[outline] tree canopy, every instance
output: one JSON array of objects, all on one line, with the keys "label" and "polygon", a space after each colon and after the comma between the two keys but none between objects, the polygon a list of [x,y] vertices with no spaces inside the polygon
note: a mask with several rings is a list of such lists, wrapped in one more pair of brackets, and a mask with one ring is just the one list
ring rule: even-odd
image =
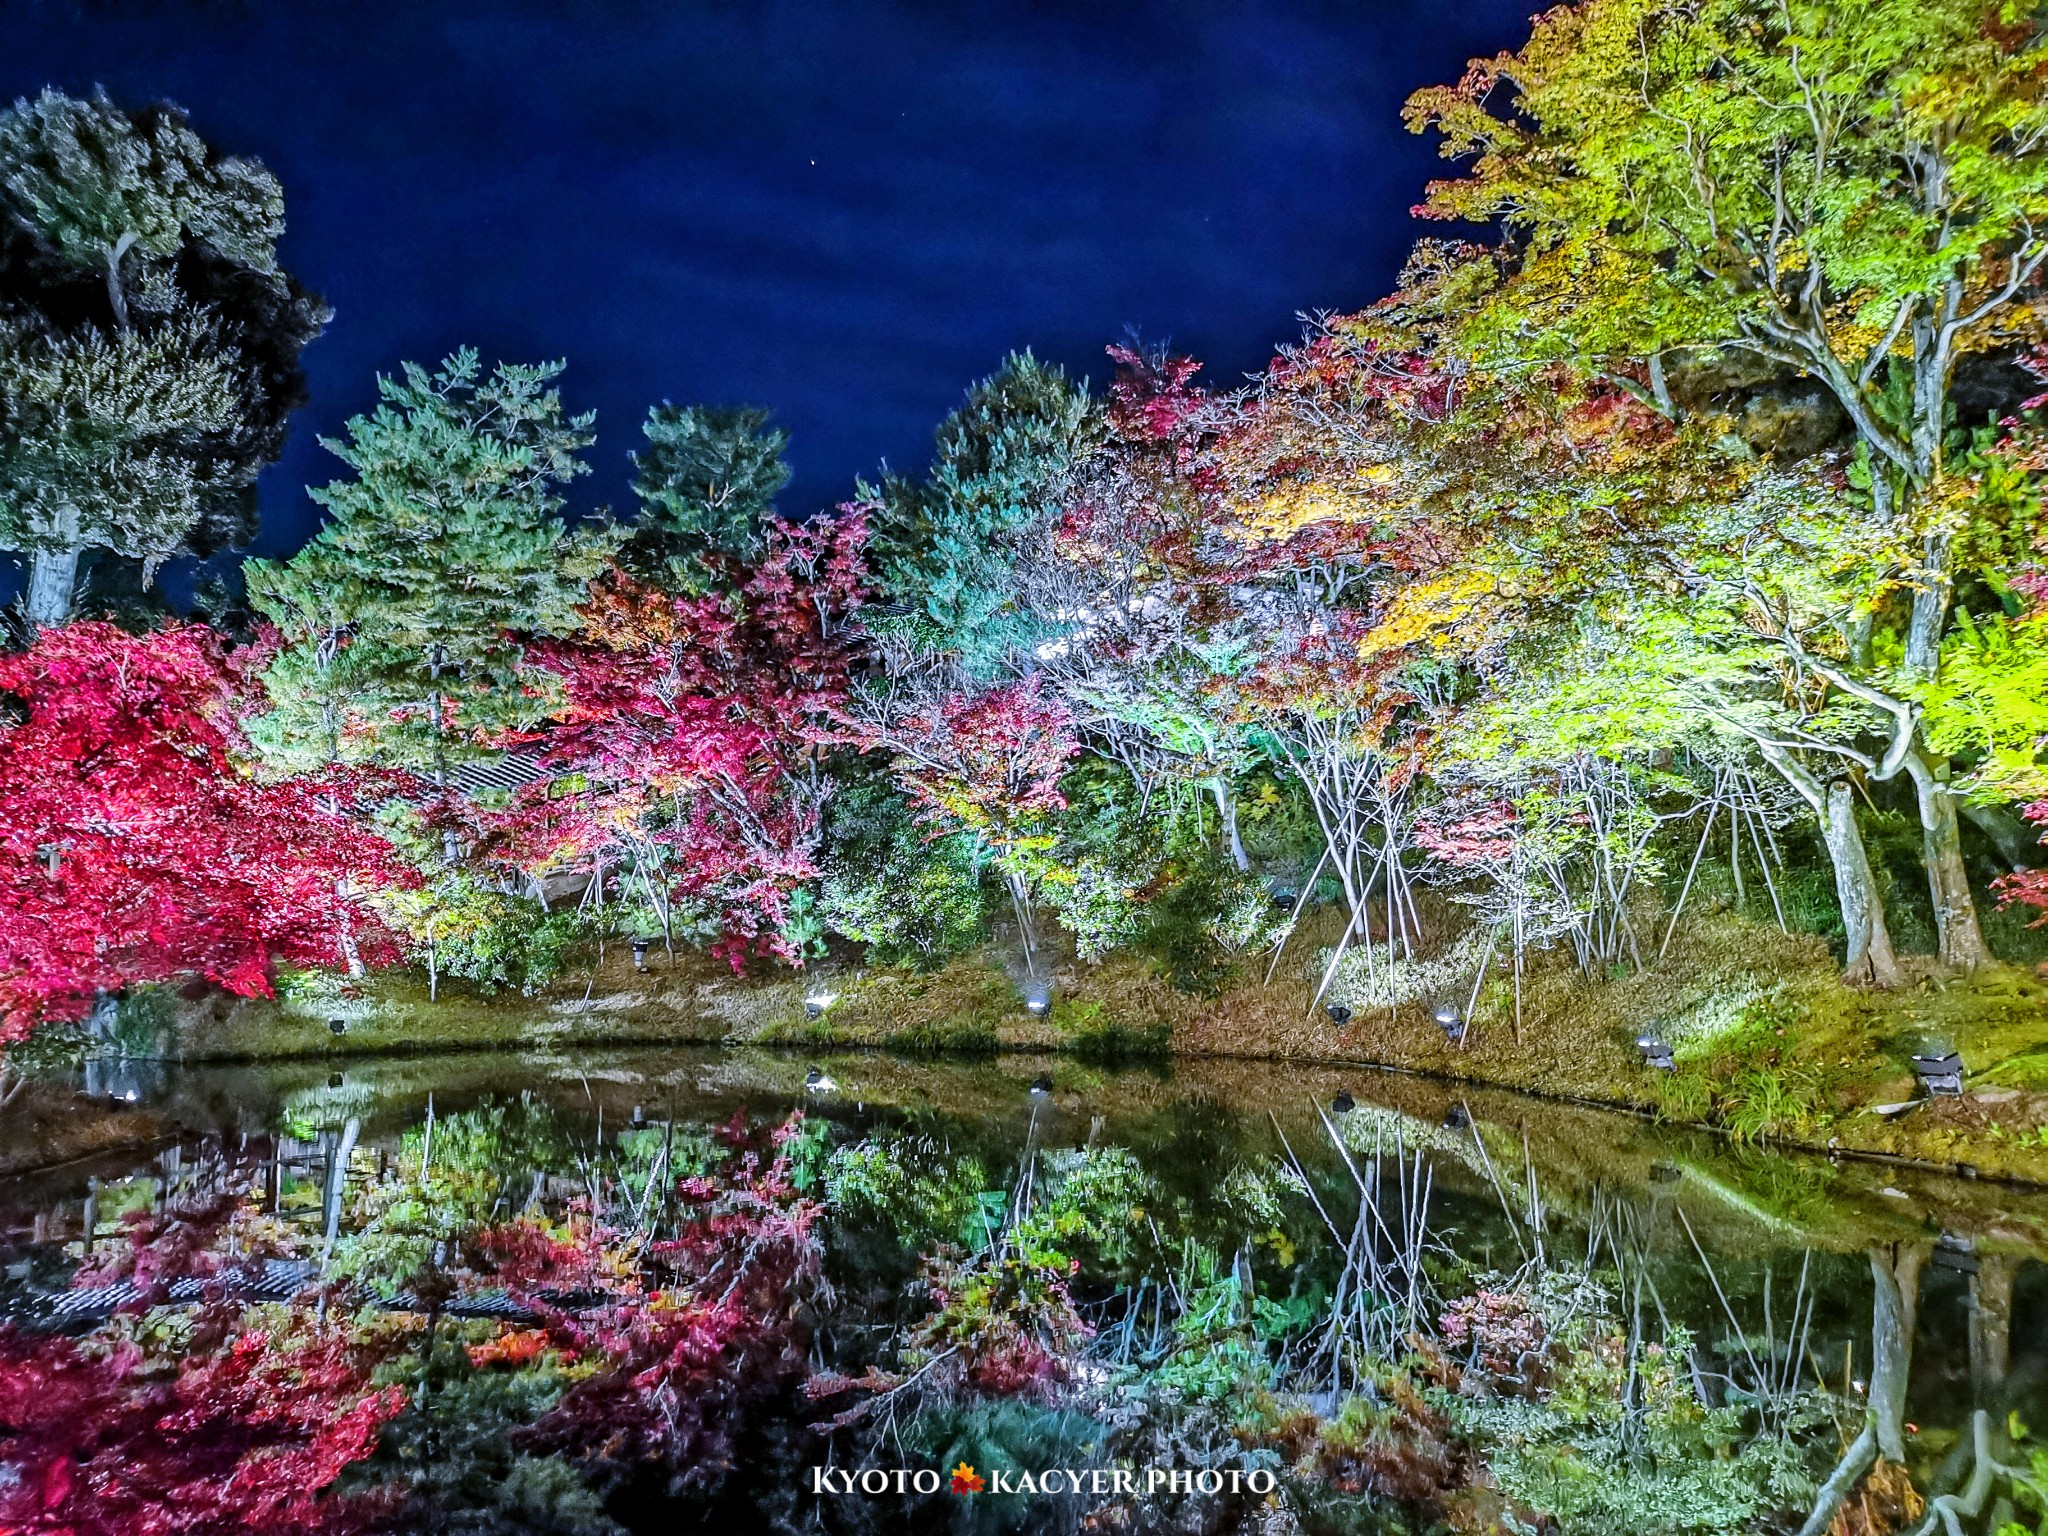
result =
[{"label": "tree canopy", "polygon": [[101,94],[82,100],[49,90],[0,114],[0,201],[9,225],[0,262],[0,545],[23,554],[31,568],[27,609],[34,624],[59,623],[70,613],[80,556],[92,548],[141,565],[144,583],[167,558],[245,541],[254,530],[252,482],[281,447],[284,417],[304,397],[297,356],[325,325],[329,313],[276,264],[284,201],[277,181],[256,161],[216,152],[168,105],[128,115]]}]

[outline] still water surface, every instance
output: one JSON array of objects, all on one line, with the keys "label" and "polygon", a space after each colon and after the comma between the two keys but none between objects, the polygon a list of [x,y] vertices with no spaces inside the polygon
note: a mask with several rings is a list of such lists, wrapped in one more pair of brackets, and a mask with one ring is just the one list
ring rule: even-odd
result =
[{"label": "still water surface", "polygon": [[[209,1068],[99,1063],[79,1085],[81,1113],[110,1098],[145,1106],[163,1130],[152,1146],[0,1182],[0,1310],[26,1338],[141,1351],[137,1378],[170,1381],[236,1329],[346,1337],[358,1374],[336,1388],[336,1411],[384,1392],[369,1433],[302,1520],[303,1528],[547,1532],[729,1530],[1794,1530],[1869,1410],[1874,1358],[1875,1274],[1900,1278],[1911,1338],[1903,1446],[1918,1491],[1844,1529],[1912,1528],[1919,1498],[1968,1479],[1974,1410],[1987,1409],[2002,1457],[2023,1465],[2048,1401],[2048,1193],[1753,1148],[1599,1112],[1390,1076],[1233,1061],[1125,1071],[1018,1057],[976,1061],[670,1050],[485,1055]],[[2021,1477],[2002,1481],[1959,1530],[2041,1518]],[[0,1427],[0,1464],[19,1484],[35,1458]],[[962,1464],[984,1487],[953,1491]]]}]

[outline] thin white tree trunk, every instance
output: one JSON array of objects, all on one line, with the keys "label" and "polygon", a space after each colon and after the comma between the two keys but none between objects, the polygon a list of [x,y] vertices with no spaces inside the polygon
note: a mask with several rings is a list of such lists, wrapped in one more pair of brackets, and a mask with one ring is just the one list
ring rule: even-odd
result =
[{"label": "thin white tree trunk", "polygon": [[73,547],[61,550],[36,550],[31,553],[29,577],[25,606],[27,619],[32,627],[39,629],[61,626],[70,620],[74,597],[77,567],[81,551]]}]

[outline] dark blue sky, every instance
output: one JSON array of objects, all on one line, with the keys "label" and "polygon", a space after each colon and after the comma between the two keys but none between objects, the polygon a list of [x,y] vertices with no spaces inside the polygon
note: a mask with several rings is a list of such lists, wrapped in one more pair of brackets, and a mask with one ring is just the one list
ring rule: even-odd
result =
[{"label": "dark blue sky", "polygon": [[264,553],[293,548],[314,524],[302,487],[339,467],[313,441],[371,403],[374,372],[471,342],[489,358],[566,357],[568,402],[599,411],[595,469],[578,501],[628,503],[626,459],[647,405],[660,399],[764,403],[793,434],[790,513],[837,499],[880,460],[921,469],[934,423],[1007,349],[1025,346],[1102,378],[1101,347],[1131,327],[1204,357],[1224,381],[1260,366],[1303,309],[1356,307],[1383,293],[1418,229],[1407,213],[1436,164],[1433,145],[1403,132],[1397,110],[1411,88],[1457,77],[1465,58],[1520,43],[1530,6],[1489,0],[1080,1],[1073,4],[696,3],[668,0],[456,4],[443,0],[72,3],[0,3],[0,93],[104,85],[122,103],[170,97],[212,143],[261,157],[284,181],[287,265],[335,307],[333,326],[306,354],[314,402],[297,420],[287,457],[263,478]]}]

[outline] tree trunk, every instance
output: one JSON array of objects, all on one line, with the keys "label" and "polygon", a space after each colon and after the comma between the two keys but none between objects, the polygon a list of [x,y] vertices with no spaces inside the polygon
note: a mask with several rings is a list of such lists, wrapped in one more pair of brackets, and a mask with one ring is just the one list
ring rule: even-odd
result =
[{"label": "tree trunk", "polygon": [[30,568],[25,607],[29,624],[37,629],[61,626],[69,620],[72,608],[80,550],[73,547],[61,550],[36,550],[30,553]]},{"label": "tree trunk", "polygon": [[1241,839],[1235,800],[1228,781],[1219,774],[1210,780],[1212,795],[1218,811],[1227,849],[1237,869],[1244,873],[1249,871],[1249,860]]},{"label": "tree trunk", "polygon": [[1889,989],[1905,982],[1888,929],[1882,900],[1855,816],[1852,785],[1845,780],[1825,783],[1791,752],[1768,738],[1753,738],[1762,756],[1813,809],[1819,820],[1823,843],[1832,867],[1846,936],[1844,980]]},{"label": "tree trunk", "polygon": [[[443,695],[437,684],[442,665],[437,656],[430,664],[430,721],[434,736],[433,756],[434,762],[433,778],[444,804],[440,808],[444,813],[451,782],[451,776],[446,744]],[[460,862],[460,852],[455,831],[452,827],[444,827],[442,834],[443,863],[452,868]]]},{"label": "tree trunk", "polygon": [[1852,787],[1846,780],[1827,785],[1821,819],[1823,840],[1833,868],[1846,939],[1844,979],[1885,989],[1897,988],[1905,981],[1888,929],[1883,905],[1856,819]]},{"label": "tree trunk", "polygon": [[346,973],[351,979],[362,979],[366,972],[350,908],[352,894],[349,881],[345,878],[337,882],[336,892],[340,907],[338,941],[345,963]]},{"label": "tree trunk", "polygon": [[327,1163],[327,1175],[323,1192],[324,1240],[320,1271],[324,1278],[337,1242],[350,1160],[360,1133],[360,1120],[352,1116],[346,1122],[337,1142],[330,1150]]},{"label": "tree trunk", "polygon": [[2009,1372],[2013,1288],[2018,1259],[2007,1253],[1982,1254],[1970,1282],[1969,1355],[1973,1397],[1978,1407],[1995,1407]]},{"label": "tree trunk", "polygon": [[1895,1463],[1904,1463],[1904,1416],[1917,1309],[1919,1270],[1928,1250],[1925,1246],[1877,1245],[1869,1253],[1874,1285],[1872,1336],[1873,1357],[1864,1426],[1845,1451],[1818,1494],[1798,1536],[1822,1536],[1835,1529],[1835,1512],[1880,1456]]},{"label": "tree trunk", "polygon": [[130,320],[121,273],[121,266],[126,254],[137,242],[139,238],[135,231],[125,231],[106,252],[106,286],[115,327],[121,333],[130,329]]},{"label": "tree trunk", "polygon": [[1869,1254],[1874,1286],[1872,1337],[1873,1358],[1868,1391],[1869,1411],[1880,1455],[1894,1462],[1905,1462],[1904,1427],[1914,1334],[1916,1330],[1919,1277],[1928,1249],[1926,1244],[1874,1245]]},{"label": "tree trunk", "polygon": [[1982,935],[1962,854],[1956,798],[1950,787],[1950,768],[1945,759],[1930,760],[1917,744],[1905,760],[1915,786],[1923,838],[1923,860],[1927,873],[1939,940],[1939,957],[1943,965],[1968,974],[1996,961]]},{"label": "tree trunk", "polygon": [[2015,870],[2031,867],[2042,851],[2038,834],[2007,806],[1978,804],[1966,801],[1957,806],[1959,814],[1973,824],[1997,847],[2000,857]]},{"label": "tree trunk", "polygon": [[[351,878],[345,875],[337,879],[334,887],[337,903],[338,944],[345,960],[347,975],[358,980],[365,975],[365,969],[356,932],[352,904],[353,895]],[[341,810],[338,798],[331,794],[323,798],[324,808],[330,816],[340,819]],[[338,765],[338,750],[331,740],[327,766],[332,769]]]},{"label": "tree trunk", "polygon": [[1948,535],[1930,533],[1923,543],[1923,564],[1914,593],[1903,655],[1905,668],[1929,680],[1936,676],[1952,593]]}]

